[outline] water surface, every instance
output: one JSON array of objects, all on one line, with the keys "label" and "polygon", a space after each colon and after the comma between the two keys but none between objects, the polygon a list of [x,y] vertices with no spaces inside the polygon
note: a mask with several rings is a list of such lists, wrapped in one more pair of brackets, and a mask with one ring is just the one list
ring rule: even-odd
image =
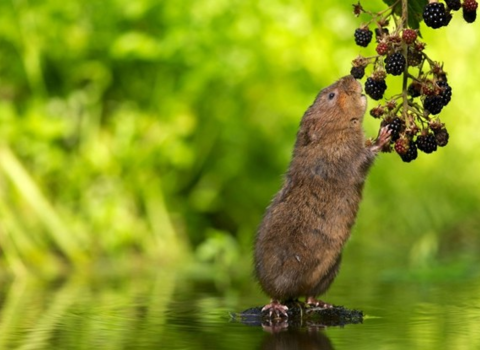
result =
[{"label": "water surface", "polygon": [[352,266],[342,273],[326,297],[329,302],[365,311],[364,324],[347,325],[343,327],[307,327],[272,333],[261,327],[248,326],[231,320],[229,314],[266,303],[267,299],[250,280],[241,285],[221,286],[214,280],[199,280],[192,274],[165,269],[152,273],[128,274],[124,276],[76,276],[47,283],[31,278],[20,278],[3,282],[0,294],[0,349],[260,349],[480,349],[480,282],[474,277],[429,279],[409,278],[390,278],[384,273],[371,273],[367,282],[365,276],[354,274]]}]

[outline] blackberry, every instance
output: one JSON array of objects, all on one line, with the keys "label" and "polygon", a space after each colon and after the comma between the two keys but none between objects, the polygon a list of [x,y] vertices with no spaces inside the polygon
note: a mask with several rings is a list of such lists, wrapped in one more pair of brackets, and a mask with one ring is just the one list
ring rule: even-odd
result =
[{"label": "blackberry", "polygon": [[468,23],[472,23],[475,22],[477,14],[476,11],[467,11],[464,7],[463,12],[463,16],[464,20]]},{"label": "blackberry", "polygon": [[387,43],[383,42],[381,42],[377,45],[376,50],[376,52],[380,55],[382,56],[386,54],[387,54],[389,48]]},{"label": "blackberry", "polygon": [[418,154],[417,149],[416,143],[412,140],[410,140],[408,147],[408,149],[405,154],[399,154],[402,160],[407,163],[412,161],[416,159]]},{"label": "blackberry", "polygon": [[370,77],[368,77],[365,83],[365,93],[373,99],[378,100],[382,98],[384,93],[387,88],[387,86],[385,80],[375,80]]},{"label": "blackberry", "polygon": [[395,151],[400,155],[404,155],[408,152],[409,146],[409,141],[407,138],[403,137],[398,139],[397,139],[394,146]]},{"label": "blackberry", "polygon": [[456,11],[457,11],[461,8],[461,4],[460,0],[445,0],[446,3],[449,9]]},{"label": "blackberry", "polygon": [[463,10],[469,12],[473,12],[477,10],[478,4],[476,0],[464,0],[463,3]]},{"label": "blackberry", "polygon": [[427,26],[436,29],[444,26],[447,21],[447,13],[444,4],[439,2],[433,2],[435,3],[430,3],[425,6],[423,14],[423,18]]},{"label": "blackberry", "polygon": [[370,42],[371,42],[373,34],[374,33],[367,28],[357,28],[355,31],[354,36],[356,44],[363,47],[367,47]]},{"label": "blackberry", "polygon": [[437,143],[435,135],[431,133],[427,133],[429,134],[422,134],[418,136],[416,142],[418,149],[426,153],[431,153],[437,150]]},{"label": "blackberry", "polygon": [[413,98],[415,98],[421,96],[421,86],[419,83],[413,82],[408,86],[407,93]]},{"label": "blackberry", "polygon": [[435,115],[440,113],[444,106],[443,97],[439,95],[434,95],[436,96],[427,96],[424,101],[423,103],[424,109],[431,113],[431,114]]},{"label": "blackberry", "polygon": [[404,29],[402,34],[402,38],[407,45],[414,43],[417,37],[417,33],[415,30],[406,28],[408,29]]},{"label": "blackberry", "polygon": [[415,67],[421,64],[423,59],[423,56],[421,52],[414,49],[409,48],[407,54],[407,62],[409,66],[414,67]]},{"label": "blackberry", "polygon": [[406,62],[405,58],[402,53],[398,52],[397,52],[390,55],[385,59],[385,66],[386,72],[395,76],[400,75],[403,73],[405,68]]},{"label": "blackberry", "polygon": [[398,117],[394,117],[392,121],[387,124],[387,128],[391,131],[391,140],[395,142],[399,139],[400,135],[404,128],[404,124],[403,120]]},{"label": "blackberry", "polygon": [[442,99],[443,106],[445,106],[450,102],[452,94],[452,89],[448,84],[446,81],[440,81],[436,84],[443,89],[440,95]]},{"label": "blackberry", "polygon": [[355,66],[351,68],[350,74],[356,79],[362,79],[365,73],[365,66],[361,66],[355,67]]},{"label": "blackberry", "polygon": [[441,129],[437,131],[434,131],[434,133],[437,145],[441,147],[443,147],[447,145],[449,139],[449,135],[446,129],[444,128]]}]

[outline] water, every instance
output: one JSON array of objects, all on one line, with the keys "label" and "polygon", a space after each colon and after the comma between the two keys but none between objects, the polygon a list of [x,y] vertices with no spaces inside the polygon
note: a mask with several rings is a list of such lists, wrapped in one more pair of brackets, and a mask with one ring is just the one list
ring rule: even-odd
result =
[{"label": "water", "polygon": [[273,334],[261,327],[248,326],[231,320],[229,314],[265,303],[268,299],[248,280],[241,284],[219,287],[219,281],[199,280],[193,275],[168,270],[152,273],[133,273],[122,276],[72,276],[66,279],[47,282],[26,278],[4,281],[0,293],[0,349],[399,349],[480,349],[480,281],[475,277],[441,278],[392,276],[375,270],[366,277],[355,272],[351,263],[341,274],[325,299],[335,304],[363,310],[365,314],[364,323],[337,327],[292,329]]}]

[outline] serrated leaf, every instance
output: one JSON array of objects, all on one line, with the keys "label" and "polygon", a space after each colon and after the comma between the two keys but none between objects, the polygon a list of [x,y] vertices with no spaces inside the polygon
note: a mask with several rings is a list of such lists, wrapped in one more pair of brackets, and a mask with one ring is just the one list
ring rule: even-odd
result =
[{"label": "serrated leaf", "polygon": [[[408,0],[408,26],[413,29],[418,29],[420,23],[423,19],[423,11],[424,7],[428,4],[428,0]],[[399,2],[394,8],[394,13],[400,16],[402,15],[401,2]],[[392,6],[397,0],[383,0],[388,6]]]}]

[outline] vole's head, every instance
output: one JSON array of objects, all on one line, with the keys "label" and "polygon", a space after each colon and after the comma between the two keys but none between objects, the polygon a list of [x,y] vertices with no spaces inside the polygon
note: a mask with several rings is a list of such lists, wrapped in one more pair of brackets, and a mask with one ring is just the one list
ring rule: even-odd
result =
[{"label": "vole's head", "polygon": [[332,132],[342,130],[361,130],[361,124],[367,105],[366,97],[362,93],[362,85],[350,75],[342,78],[328,87],[321,90],[313,104],[307,111],[303,118],[301,127],[309,129],[309,133],[317,134],[315,131],[326,131],[331,130]]}]

